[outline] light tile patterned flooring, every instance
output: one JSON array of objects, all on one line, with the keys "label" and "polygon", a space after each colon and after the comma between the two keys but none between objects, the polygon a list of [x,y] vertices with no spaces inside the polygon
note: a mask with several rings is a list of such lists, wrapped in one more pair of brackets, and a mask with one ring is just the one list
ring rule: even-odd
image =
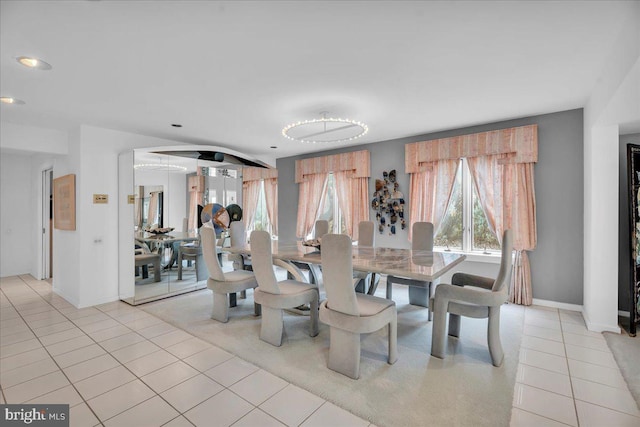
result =
[{"label": "light tile patterned flooring", "polygon": [[[118,302],[78,310],[51,291],[51,286],[30,276],[19,276],[0,279],[0,403],[38,402],[71,404],[71,426],[229,426],[367,426],[371,424],[330,403],[134,307]],[[640,426],[640,411],[632,398],[602,335],[587,331],[580,313],[540,307],[528,307],[525,312],[525,324],[513,404],[511,426]]]}]

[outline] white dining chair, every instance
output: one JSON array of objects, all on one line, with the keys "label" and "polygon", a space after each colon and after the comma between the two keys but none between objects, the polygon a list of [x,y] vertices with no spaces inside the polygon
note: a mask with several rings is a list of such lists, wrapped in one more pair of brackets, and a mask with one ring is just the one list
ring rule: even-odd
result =
[{"label": "white dining chair", "polygon": [[[209,278],[207,281],[207,286],[213,293],[213,305],[211,318],[224,323],[228,321],[230,301],[229,300],[229,294],[234,294],[249,289],[256,288],[258,285],[254,273],[244,270],[237,270],[225,273],[223,272],[218,258],[216,252],[216,241],[215,230],[207,224],[201,228],[201,236],[203,253],[209,274]],[[254,310],[256,315],[260,315],[260,308],[258,304],[254,302]]]},{"label": "white dining chair", "polygon": [[[370,221],[361,221],[358,225],[358,237],[357,246],[360,248],[373,248],[375,244],[374,222]],[[356,292],[364,293],[373,286],[376,284],[371,282],[373,275],[371,272],[361,271],[354,271],[354,279],[358,279],[355,286]],[[376,283],[379,279],[379,275],[376,275]]]},{"label": "white dining chair", "polygon": [[312,338],[318,334],[318,312],[319,294],[317,285],[291,280],[277,281],[274,271],[271,246],[272,242],[269,233],[265,231],[252,231],[250,241],[254,272],[259,286],[254,291],[254,301],[261,304],[262,316],[260,339],[275,346],[281,346],[284,329],[283,314],[283,309],[289,309],[303,305],[310,304],[310,327],[309,334]]},{"label": "white dining chair", "polygon": [[[410,304],[422,306],[428,308],[428,320],[432,321],[432,309],[429,303],[429,299],[431,296],[433,283],[429,281],[418,280],[394,275],[387,275],[386,298],[392,300],[393,284],[405,285],[409,287],[408,291]],[[433,224],[428,222],[415,222],[412,227],[412,250],[433,251],[434,231]]]},{"label": "white dining chair", "polygon": [[352,243],[349,236],[336,234],[323,235],[321,257],[322,266],[325,275],[324,282],[327,298],[320,306],[320,321],[330,326],[330,340],[328,365],[330,369],[355,379],[359,379],[361,354],[360,334],[374,332],[385,327],[388,329],[388,364],[394,364],[397,359],[397,315],[395,301],[355,292],[353,285],[352,250]]}]

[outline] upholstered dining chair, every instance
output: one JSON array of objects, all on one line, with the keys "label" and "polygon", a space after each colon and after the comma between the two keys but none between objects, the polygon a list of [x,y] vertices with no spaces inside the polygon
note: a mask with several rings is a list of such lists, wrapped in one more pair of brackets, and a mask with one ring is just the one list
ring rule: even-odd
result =
[{"label": "upholstered dining chair", "polygon": [[[393,284],[408,285],[409,299],[410,304],[422,306],[428,308],[428,320],[432,321],[432,309],[429,303],[433,284],[432,282],[400,277],[392,275],[387,275],[386,295],[387,299],[392,299]],[[433,224],[428,222],[415,222],[412,227],[412,250],[418,250],[433,251],[434,231]]]},{"label": "upholstered dining chair", "polygon": [[489,350],[493,365],[497,367],[501,365],[504,358],[504,354],[500,339],[500,306],[508,300],[508,285],[511,276],[513,239],[511,230],[507,230],[503,233],[501,263],[497,278],[493,279],[461,273],[454,274],[452,278],[452,284],[441,284],[436,287],[435,295],[432,301],[434,312],[431,355],[440,358],[444,358],[446,350],[446,314],[449,313],[449,336],[460,337],[460,316],[476,318],[488,318],[487,338]]},{"label": "upholstered dining chair", "polygon": [[329,233],[329,224],[327,220],[318,220],[315,222],[314,231],[314,237],[315,239],[319,239],[323,237],[324,235]]},{"label": "upholstered dining chair", "polygon": [[325,277],[324,282],[327,299],[320,304],[320,320],[330,326],[330,343],[328,365],[330,369],[355,379],[359,379],[360,369],[360,334],[373,332],[388,326],[388,363],[393,364],[397,359],[397,315],[395,303],[390,300],[368,295],[356,293],[353,286],[352,245],[350,237],[346,235],[328,234],[323,237],[322,244],[321,261]]},{"label": "upholstered dining chair", "polygon": [[[224,323],[228,321],[229,309],[230,304],[229,299],[229,294],[232,294],[257,287],[257,283],[254,273],[243,270],[238,270],[225,273],[223,272],[218,258],[216,254],[216,241],[215,230],[210,226],[204,224],[201,230],[201,242],[206,265],[209,273],[209,278],[207,281],[207,287],[213,291],[213,306],[211,318]],[[254,308],[256,316],[260,314],[260,308],[258,304],[254,302]],[[231,306],[235,306],[233,300]]]},{"label": "upholstered dining chair", "polygon": [[317,285],[291,280],[277,281],[273,268],[272,251],[271,247],[272,243],[269,233],[265,231],[252,231],[250,241],[255,276],[258,282],[258,286],[254,291],[254,302],[261,304],[262,316],[260,339],[275,346],[281,346],[284,329],[283,314],[283,309],[288,309],[300,306],[304,304],[310,304],[310,329],[309,334],[312,338],[318,334],[318,312],[319,294]]},{"label": "upholstered dining chair", "polygon": [[[229,230],[230,236],[230,243],[231,247],[240,247],[247,244],[246,234],[246,230],[244,221],[235,221],[231,223]],[[251,271],[252,269],[251,257],[249,255],[239,254],[228,254],[228,260],[232,262],[234,270],[247,270]]]},{"label": "upholstered dining chair", "polygon": [[[374,247],[375,242],[374,223],[371,221],[361,221],[358,225],[358,240],[357,247]],[[356,292],[360,292],[363,293],[367,291],[373,283],[371,283],[372,273],[364,271],[354,271],[354,279],[358,279],[356,286]],[[380,277],[376,275],[376,280]]]}]

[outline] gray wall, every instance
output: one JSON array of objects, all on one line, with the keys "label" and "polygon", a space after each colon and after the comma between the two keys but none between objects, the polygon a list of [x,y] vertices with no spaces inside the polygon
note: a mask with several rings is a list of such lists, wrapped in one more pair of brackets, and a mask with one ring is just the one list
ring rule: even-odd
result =
[{"label": "gray wall", "polygon": [[629,311],[631,306],[630,301],[630,278],[631,270],[630,241],[629,210],[627,164],[627,144],[632,143],[640,145],[640,134],[620,135],[619,178],[619,258],[618,281],[618,309],[622,311]]},{"label": "gray wall", "polygon": [[[323,155],[367,149],[371,152],[371,178],[369,184],[370,195],[374,192],[375,178],[381,177],[382,171],[396,169],[398,173],[398,182],[408,204],[412,202],[409,198],[409,176],[404,173],[404,147],[407,143],[532,124],[538,124],[539,140],[539,160],[535,167],[535,178],[537,213],[537,249],[530,254],[532,273],[533,298],[582,305],[583,301],[583,109],[566,111],[536,116],[380,142],[292,157],[277,159],[279,175],[279,239],[283,241],[295,241],[298,198],[298,185],[294,183],[295,160]],[[377,246],[400,247],[409,247],[406,232],[400,231],[394,236],[376,234]]]}]

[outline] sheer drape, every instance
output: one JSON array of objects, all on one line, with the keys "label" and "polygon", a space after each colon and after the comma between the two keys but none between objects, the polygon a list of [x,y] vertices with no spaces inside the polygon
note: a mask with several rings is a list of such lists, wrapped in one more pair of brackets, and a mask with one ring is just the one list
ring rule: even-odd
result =
[{"label": "sheer drape", "polygon": [[505,155],[492,155],[468,158],[467,162],[477,190],[479,199],[485,213],[489,226],[500,240],[504,230],[509,229],[513,231],[516,254],[510,286],[510,301],[518,304],[531,305],[532,301],[531,276],[527,251],[535,249],[537,237],[535,195],[533,169],[533,163],[500,164],[499,160],[505,158]]},{"label": "sheer drape", "polygon": [[261,180],[254,180],[252,181],[247,181],[243,182],[243,219],[246,227],[249,231],[253,229],[259,196],[261,188]]},{"label": "sheer drape", "polygon": [[[354,201],[352,183],[351,184],[353,172],[349,171],[334,172],[335,184],[339,205],[346,227],[346,234],[350,236],[356,241],[358,236],[354,236],[352,201]],[[357,227],[355,227],[355,232],[357,235]]]},{"label": "sheer drape", "polygon": [[277,178],[273,179],[264,179],[264,184],[266,207],[269,218],[271,225],[271,231],[272,235],[277,236],[278,234],[278,207],[277,203],[278,197],[278,184]]},{"label": "sheer drape", "polygon": [[437,234],[439,227],[446,212],[451,196],[458,166],[460,161],[456,159],[447,159],[431,163],[426,171],[411,174],[410,179],[410,194],[409,201],[411,205],[410,210],[410,215],[409,240],[412,240],[412,224],[416,222],[431,222],[434,226],[434,233]]},{"label": "sheer drape", "polygon": [[325,183],[328,177],[328,173],[319,173],[306,176],[306,180],[299,184],[299,191],[298,210],[296,236],[299,238],[304,238],[311,233],[315,223],[320,205],[324,195]]}]

